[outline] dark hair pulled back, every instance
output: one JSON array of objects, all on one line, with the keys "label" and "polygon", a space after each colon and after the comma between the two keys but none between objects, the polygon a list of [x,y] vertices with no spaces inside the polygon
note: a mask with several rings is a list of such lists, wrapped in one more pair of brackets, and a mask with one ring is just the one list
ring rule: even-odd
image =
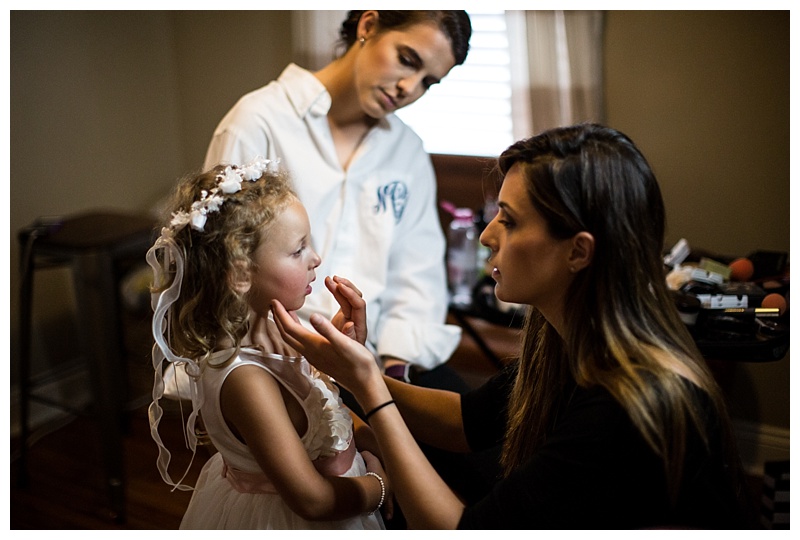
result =
[{"label": "dark hair pulled back", "polygon": [[[467,57],[472,29],[470,19],[466,11],[460,10],[403,11],[397,10],[378,10],[378,18],[379,32],[390,30],[400,30],[423,22],[435,22],[450,41],[453,54],[456,61],[455,65],[462,65]],[[351,10],[340,28],[340,42],[348,49],[356,42],[358,23],[364,11]]]}]

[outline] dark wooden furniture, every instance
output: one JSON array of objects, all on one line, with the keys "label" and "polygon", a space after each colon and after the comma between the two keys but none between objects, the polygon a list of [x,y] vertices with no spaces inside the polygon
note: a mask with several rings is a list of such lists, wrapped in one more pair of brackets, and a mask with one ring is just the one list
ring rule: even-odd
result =
[{"label": "dark wooden furniture", "polygon": [[38,220],[18,233],[21,251],[20,330],[20,385],[21,435],[18,483],[23,486],[28,484],[29,476],[27,456],[29,435],[29,407],[31,399],[62,407],[45,396],[32,394],[30,384],[32,301],[34,275],[37,269],[65,266],[71,267],[77,306],[79,336],[82,352],[86,355],[91,378],[92,400],[92,416],[98,421],[102,437],[109,511],[113,519],[125,520],[125,479],[123,463],[123,413],[127,397],[123,342],[120,323],[119,282],[124,266],[132,261],[142,261],[153,239],[154,222],[147,217],[111,211],[94,211],[58,219]]}]

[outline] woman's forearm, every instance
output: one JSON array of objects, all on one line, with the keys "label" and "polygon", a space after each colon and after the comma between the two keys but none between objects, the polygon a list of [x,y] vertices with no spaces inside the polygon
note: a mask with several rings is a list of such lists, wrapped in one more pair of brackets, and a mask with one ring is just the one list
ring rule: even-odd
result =
[{"label": "woman's forearm", "polygon": [[398,381],[384,375],[384,381],[395,400],[405,422],[413,436],[416,440],[443,450],[454,452],[468,452],[469,448],[463,429],[460,395],[454,392],[416,386]]},{"label": "woman's forearm", "polygon": [[[370,417],[369,421],[380,447],[386,472],[392,483],[394,492],[410,529],[456,529],[464,509],[464,505],[441,478],[427,460],[405,423],[397,406],[388,406],[380,409]],[[375,402],[373,408],[380,404]]]}]

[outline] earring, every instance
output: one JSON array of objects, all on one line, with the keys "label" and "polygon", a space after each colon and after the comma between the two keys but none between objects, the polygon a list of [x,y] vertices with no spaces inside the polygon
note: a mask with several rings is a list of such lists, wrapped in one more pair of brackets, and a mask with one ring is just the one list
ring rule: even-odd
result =
[{"label": "earring", "polygon": [[363,47],[363,45],[365,42],[365,37],[360,37],[358,41],[359,41],[359,42]]}]

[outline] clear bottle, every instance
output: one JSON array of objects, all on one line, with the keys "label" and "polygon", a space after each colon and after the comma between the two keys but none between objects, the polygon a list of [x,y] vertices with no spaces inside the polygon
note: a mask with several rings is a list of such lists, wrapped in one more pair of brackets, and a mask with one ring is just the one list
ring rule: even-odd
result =
[{"label": "clear bottle", "polygon": [[478,239],[478,233],[472,210],[468,208],[457,208],[452,211],[453,217],[448,230],[448,239],[447,262],[449,284],[452,296],[451,303],[458,305],[469,305],[472,301],[472,290],[478,280],[478,261],[477,257]]}]

